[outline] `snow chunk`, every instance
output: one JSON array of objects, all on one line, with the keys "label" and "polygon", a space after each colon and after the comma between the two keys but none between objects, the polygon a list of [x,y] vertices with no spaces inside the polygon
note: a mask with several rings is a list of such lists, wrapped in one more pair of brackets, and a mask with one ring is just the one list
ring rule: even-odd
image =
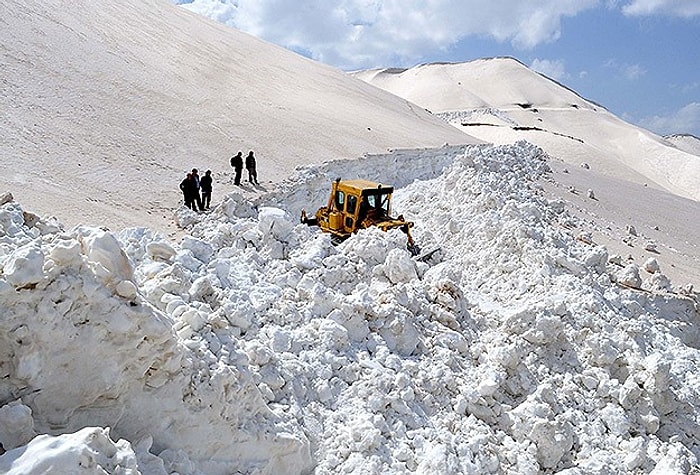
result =
[{"label": "snow chunk", "polygon": [[122,440],[114,442],[110,437],[108,428],[100,428],[86,427],[80,431],[55,437],[44,434],[33,439],[28,445],[11,450],[0,457],[0,472],[9,475],[19,475],[53,473],[60,473],[82,475],[90,475],[100,473],[127,475],[139,471],[136,456],[129,442]]},{"label": "snow chunk", "polygon": [[660,267],[656,259],[652,257],[646,260],[643,265],[644,270],[652,274],[660,271]]},{"label": "snow chunk", "polygon": [[619,271],[616,275],[617,282],[624,285],[634,288],[641,288],[642,282],[639,272],[638,266],[634,264],[630,264]]},{"label": "snow chunk", "polygon": [[49,256],[56,264],[67,267],[72,266],[76,266],[82,261],[81,244],[75,239],[59,239],[52,244],[54,244],[49,253]]},{"label": "snow chunk", "polygon": [[154,259],[159,259],[167,261],[171,260],[176,254],[175,249],[169,244],[165,242],[149,242],[146,246],[146,250],[149,256]]},{"label": "snow chunk", "polygon": [[650,240],[645,243],[644,248],[646,251],[653,252],[658,252],[658,246],[656,242],[652,240]]},{"label": "snow chunk", "polygon": [[191,251],[194,258],[203,263],[209,262],[214,252],[212,245],[201,239],[195,238],[187,235],[183,240],[181,244],[181,249]]},{"label": "snow chunk", "polygon": [[268,234],[278,240],[283,240],[288,236],[295,224],[289,218],[288,214],[282,209],[270,207],[261,207],[258,216],[259,222],[258,226],[265,236]]},{"label": "snow chunk", "polygon": [[650,278],[644,283],[644,287],[648,290],[655,291],[672,291],[672,285],[670,280],[664,273],[656,272],[650,276]]},{"label": "snow chunk", "polygon": [[44,254],[39,243],[35,242],[17,249],[11,254],[4,266],[4,274],[7,281],[14,286],[18,288],[34,285],[40,282],[43,278]]},{"label": "snow chunk", "polygon": [[28,443],[35,437],[34,424],[31,409],[17,400],[0,407],[0,445],[6,450],[10,450],[19,447]]},{"label": "snow chunk", "polygon": [[123,280],[133,280],[133,276],[134,270],[128,258],[122,249],[116,236],[110,232],[94,229],[84,228],[80,228],[79,232],[81,237],[85,253],[96,275],[102,279],[105,284],[117,283]]},{"label": "snow chunk", "polygon": [[133,300],[137,295],[137,288],[133,282],[125,280],[120,282],[117,286],[116,289],[117,294],[125,298]]},{"label": "snow chunk", "polygon": [[1,194],[0,195],[0,206],[13,201],[14,199],[13,195],[9,192],[5,192]]},{"label": "snow chunk", "polygon": [[661,459],[650,473],[650,475],[683,474],[692,473],[697,466],[699,460],[685,447],[679,443],[674,443],[669,447]]},{"label": "snow chunk", "polygon": [[256,213],[254,206],[239,193],[233,193],[227,194],[220,206],[223,210],[226,216],[231,219],[255,217]]},{"label": "snow chunk", "polygon": [[407,252],[401,249],[393,249],[389,251],[383,268],[385,274],[390,281],[395,284],[404,282],[409,282],[414,279],[417,279],[417,274],[415,262],[411,258]]},{"label": "snow chunk", "polygon": [[551,387],[544,385],[538,391],[517,407],[510,412],[513,423],[512,429],[514,438],[518,440],[531,440],[537,448],[537,459],[542,468],[549,469],[555,468],[560,461],[572,449],[574,432],[571,423],[558,416],[553,408],[551,403],[553,396]]}]

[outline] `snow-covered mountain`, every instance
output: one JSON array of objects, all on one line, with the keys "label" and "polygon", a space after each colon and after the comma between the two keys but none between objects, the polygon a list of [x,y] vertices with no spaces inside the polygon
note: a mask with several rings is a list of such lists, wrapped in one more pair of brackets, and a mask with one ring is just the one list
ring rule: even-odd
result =
[{"label": "snow-covered mountain", "polygon": [[0,175],[0,190],[9,191],[36,212],[54,214],[70,225],[79,223],[72,219],[77,209],[83,223],[119,228],[128,225],[148,225],[165,231],[172,222],[172,209],[180,200],[179,183],[190,168],[212,169],[215,177],[214,190],[220,196],[234,188],[223,173],[230,171],[229,158],[239,150],[256,152],[262,183],[276,182],[293,174],[295,166],[342,158],[352,158],[397,147],[439,146],[444,143],[476,143],[475,139],[462,134],[416,106],[330,68],[174,6],[166,0],[111,0],[83,3],[69,1],[9,0],[0,3],[0,63],[2,70],[0,100],[0,157],[5,171]]},{"label": "snow-covered mountain", "polygon": [[510,58],[493,58],[463,63],[426,64],[407,69],[381,69],[355,72],[355,76],[428,109],[470,134],[488,142],[508,144],[523,139],[538,145],[550,154],[576,166],[585,163],[607,175],[665,190],[700,202],[700,162],[681,148],[670,147],[663,138],[621,120],[602,107],[584,99],[566,87],[529,69],[518,61]]},{"label": "snow-covered mountain", "polygon": [[675,134],[663,137],[677,148],[686,152],[700,157],[700,138],[694,136],[689,134]]}]

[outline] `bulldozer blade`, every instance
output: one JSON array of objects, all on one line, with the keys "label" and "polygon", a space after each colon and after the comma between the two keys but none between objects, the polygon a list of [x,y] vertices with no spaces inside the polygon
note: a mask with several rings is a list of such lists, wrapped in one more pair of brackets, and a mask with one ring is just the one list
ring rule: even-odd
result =
[{"label": "bulldozer blade", "polygon": [[420,254],[421,255],[415,255],[415,260],[419,262],[424,262],[431,258],[436,253],[442,249],[440,247],[436,247]]}]

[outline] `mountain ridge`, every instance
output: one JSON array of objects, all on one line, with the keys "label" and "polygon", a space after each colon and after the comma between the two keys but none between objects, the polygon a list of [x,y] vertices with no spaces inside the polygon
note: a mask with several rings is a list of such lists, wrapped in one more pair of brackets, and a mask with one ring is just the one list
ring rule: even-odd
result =
[{"label": "mountain ridge", "polygon": [[507,57],[475,60],[469,62],[420,65],[400,73],[383,74],[379,69],[351,73],[357,77],[426,108],[461,129],[468,127],[469,134],[488,142],[505,144],[525,139],[541,147],[550,154],[574,165],[579,165],[584,162],[618,178],[666,190],[684,197],[700,201],[700,165],[685,152],[669,145],[659,136],[625,122],[599,105],[584,98],[578,93],[554,80],[531,70],[517,59]]},{"label": "mountain ridge", "polygon": [[664,139],[668,141],[675,147],[683,151],[700,157],[700,138],[697,137],[691,134],[673,134],[665,136],[664,135]]}]

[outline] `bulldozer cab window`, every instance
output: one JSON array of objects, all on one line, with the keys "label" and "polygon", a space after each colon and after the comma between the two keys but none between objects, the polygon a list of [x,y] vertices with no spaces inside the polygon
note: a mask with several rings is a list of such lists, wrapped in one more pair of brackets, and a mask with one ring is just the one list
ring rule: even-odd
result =
[{"label": "bulldozer cab window", "polygon": [[370,208],[373,208],[379,211],[381,210],[384,214],[388,214],[389,210],[388,209],[389,204],[388,195],[368,195],[366,198]]},{"label": "bulldozer cab window", "polygon": [[342,211],[343,211],[345,202],[345,193],[339,190],[336,194],[335,199],[335,205],[337,210]]},{"label": "bulldozer cab window", "polygon": [[353,195],[349,195],[347,198],[346,212],[350,214],[354,214],[356,209],[357,205],[358,198],[357,197]]}]

